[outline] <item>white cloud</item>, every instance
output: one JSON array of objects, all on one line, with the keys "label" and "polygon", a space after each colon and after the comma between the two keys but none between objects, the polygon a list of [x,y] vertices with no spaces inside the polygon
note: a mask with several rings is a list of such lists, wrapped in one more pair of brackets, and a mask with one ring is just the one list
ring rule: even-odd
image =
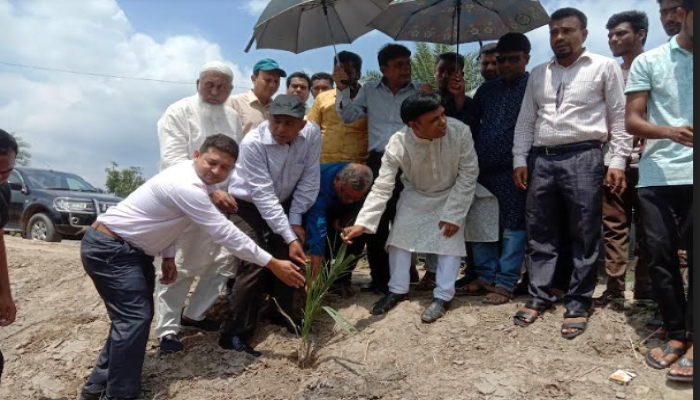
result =
[{"label": "white cloud", "polygon": [[260,16],[267,6],[271,0],[248,0],[244,2],[242,7],[246,10],[252,15],[257,17]]},{"label": "white cloud", "polygon": [[[195,83],[200,66],[209,60],[224,60],[219,46],[198,36],[171,36],[160,42],[147,35],[135,31],[115,0],[86,0],[78,2],[57,2],[53,0],[29,0],[18,2],[0,0],[0,24],[3,28],[3,38],[0,42],[0,61],[79,71],[86,71],[112,75],[192,82],[191,86],[89,77],[85,76],[0,67],[0,128],[19,134],[32,145],[33,163],[36,167],[50,166],[55,169],[79,173],[96,185],[104,186],[104,170],[113,160],[123,166],[142,166],[149,176],[157,172],[159,153],[156,129],[156,122],[170,103],[195,93]],[[237,87],[249,86],[250,70],[241,68],[229,62],[235,73]]]}]

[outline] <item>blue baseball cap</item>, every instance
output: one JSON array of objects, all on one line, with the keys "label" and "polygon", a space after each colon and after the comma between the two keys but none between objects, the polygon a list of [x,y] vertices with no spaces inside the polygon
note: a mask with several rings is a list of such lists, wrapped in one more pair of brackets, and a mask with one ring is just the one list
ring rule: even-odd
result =
[{"label": "blue baseball cap", "polygon": [[260,71],[267,71],[265,72],[275,71],[279,73],[281,78],[286,78],[287,74],[284,70],[280,68],[278,62],[272,59],[263,59],[256,64],[253,71],[256,76]]}]

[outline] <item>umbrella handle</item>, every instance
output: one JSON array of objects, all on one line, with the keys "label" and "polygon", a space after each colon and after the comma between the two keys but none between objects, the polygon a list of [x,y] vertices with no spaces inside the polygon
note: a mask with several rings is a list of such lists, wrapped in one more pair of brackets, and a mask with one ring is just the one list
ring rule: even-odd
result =
[{"label": "umbrella handle", "polygon": [[[322,0],[322,5],[327,24],[331,38],[332,43],[335,55],[336,65],[340,65],[340,61],[338,55],[337,46],[336,46],[329,15],[328,10],[328,6],[326,0]],[[342,84],[347,86],[351,83],[348,81],[341,81]]]}]

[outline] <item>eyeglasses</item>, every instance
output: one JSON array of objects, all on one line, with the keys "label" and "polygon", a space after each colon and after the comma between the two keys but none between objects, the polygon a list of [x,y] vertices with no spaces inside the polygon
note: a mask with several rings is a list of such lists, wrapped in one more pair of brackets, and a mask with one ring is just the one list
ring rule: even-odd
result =
[{"label": "eyeglasses", "polygon": [[519,63],[524,58],[521,56],[498,56],[497,60],[499,64],[507,64],[505,63],[515,64]]}]

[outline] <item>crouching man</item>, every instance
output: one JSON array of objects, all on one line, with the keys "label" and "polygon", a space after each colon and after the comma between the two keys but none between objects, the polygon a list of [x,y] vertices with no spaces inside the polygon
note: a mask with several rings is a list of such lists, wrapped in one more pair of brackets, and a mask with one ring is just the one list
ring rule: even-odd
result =
[{"label": "crouching man", "polygon": [[475,197],[479,172],[477,156],[469,127],[454,119],[447,118],[439,96],[419,93],[409,98],[402,105],[401,118],[408,126],[392,137],[383,159],[379,176],[358,218],[355,226],[345,229],[344,239],[350,243],[364,234],[371,234],[375,232],[395,187],[395,178],[399,171],[403,171],[402,180],[406,188],[401,195],[397,215],[387,245],[390,256],[391,279],[388,294],[373,307],[372,315],[385,314],[407,298],[410,284],[411,253],[434,254],[438,256],[437,286],[434,292],[434,300],[422,317],[424,323],[433,323],[445,315],[455,294],[455,282],[459,273],[462,258],[466,256],[465,235],[464,231],[466,219]]},{"label": "crouching man", "polygon": [[[374,178],[371,169],[364,165],[353,163],[330,163],[321,165],[321,183],[320,192],[317,200],[306,216],[306,223],[308,235],[307,246],[310,251],[311,265],[314,272],[314,277],[323,269],[324,261],[331,262],[339,252],[343,244],[342,233],[344,228],[354,223],[366,197],[372,186]],[[348,271],[336,281],[332,291],[344,298],[350,297],[353,293],[351,287],[352,273],[356,268],[366,243],[358,239],[353,245],[347,248],[347,255],[356,257]]]},{"label": "crouching man", "polygon": [[287,284],[294,287],[303,287],[306,281],[292,262],[276,260],[233,225],[212,203],[208,194],[229,177],[238,156],[238,146],[233,139],[222,135],[215,135],[206,139],[200,150],[195,152],[193,161],[185,161],[169,168],[149,181],[117,206],[101,216],[84,237],[81,252],[83,265],[104,302],[111,321],[110,336],[82,393],[83,400],[96,400],[101,398],[109,400],[139,398],[141,391],[141,377],[154,309],[155,269],[153,264],[155,256],[162,256],[162,283],[166,285],[176,281],[175,244],[190,225],[195,224],[212,237],[216,243],[227,248],[237,257],[267,269]]}]

